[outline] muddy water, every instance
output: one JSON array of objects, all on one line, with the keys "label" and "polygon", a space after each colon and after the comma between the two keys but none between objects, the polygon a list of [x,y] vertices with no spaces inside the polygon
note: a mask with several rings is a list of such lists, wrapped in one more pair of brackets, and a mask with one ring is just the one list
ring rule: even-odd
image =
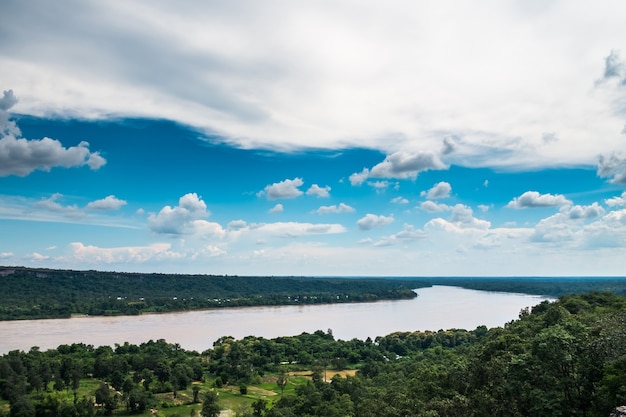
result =
[{"label": "muddy water", "polygon": [[185,349],[202,351],[211,347],[214,341],[223,336],[232,336],[238,339],[249,335],[270,338],[331,329],[336,339],[348,340],[354,338],[363,339],[386,335],[395,331],[433,330],[456,328],[472,330],[478,326],[497,327],[517,318],[521,309],[538,304],[546,298],[530,295],[476,291],[444,286],[436,286],[415,290],[420,295],[413,300],[386,301],[371,303],[294,306],[239,308],[121,317],[80,317],[68,319],[35,320],[0,322],[0,355],[16,349],[27,350],[36,345],[43,351],[60,345],[80,342],[96,346],[128,343],[139,344],[150,340],[162,339],[179,344]]}]

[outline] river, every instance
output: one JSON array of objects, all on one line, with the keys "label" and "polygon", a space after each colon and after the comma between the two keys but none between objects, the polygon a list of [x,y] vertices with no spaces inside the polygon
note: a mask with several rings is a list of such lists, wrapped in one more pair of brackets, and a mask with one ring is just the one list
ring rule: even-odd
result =
[{"label": "river", "polygon": [[232,336],[239,339],[249,335],[268,338],[297,335],[303,332],[326,331],[331,329],[335,338],[345,340],[382,336],[398,331],[436,330],[455,328],[473,330],[478,326],[497,327],[517,318],[521,309],[538,304],[547,298],[532,295],[478,291],[446,286],[435,286],[416,290],[419,296],[415,299],[346,304],[236,308],[116,317],[78,317],[67,319],[0,321],[0,355],[16,349],[28,351],[33,345],[45,350],[61,345],[81,342],[96,346],[128,343],[139,344],[151,340],[164,339],[172,343],[179,343],[183,349],[202,351],[212,347],[214,341],[223,336]]}]

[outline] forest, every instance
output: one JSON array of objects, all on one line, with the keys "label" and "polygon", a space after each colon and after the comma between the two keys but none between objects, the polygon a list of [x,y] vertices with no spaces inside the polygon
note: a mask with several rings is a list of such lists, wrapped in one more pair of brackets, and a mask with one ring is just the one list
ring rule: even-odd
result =
[{"label": "forest", "polygon": [[94,416],[98,415],[195,416],[214,417],[227,408],[236,417],[349,416],[369,417],[520,416],[554,417],[569,416],[607,417],[615,407],[626,405],[626,297],[606,292],[591,292],[574,295],[563,295],[553,302],[545,301],[532,308],[520,311],[519,317],[502,327],[394,333],[372,339],[336,340],[331,329],[272,339],[249,337],[238,340],[225,335],[204,352],[187,351],[165,340],[150,341],[137,345],[94,346],[81,344],[63,345],[45,352],[34,346],[28,351],[12,351],[0,357],[0,416]]},{"label": "forest", "polygon": [[73,315],[110,316],[229,307],[357,302],[413,298],[418,295],[412,289],[428,286],[427,282],[414,279],[356,279],[334,278],[272,277],[124,273],[118,272],[85,271],[0,267],[0,286],[4,294],[0,299],[0,320],[55,318],[67,318]]}]

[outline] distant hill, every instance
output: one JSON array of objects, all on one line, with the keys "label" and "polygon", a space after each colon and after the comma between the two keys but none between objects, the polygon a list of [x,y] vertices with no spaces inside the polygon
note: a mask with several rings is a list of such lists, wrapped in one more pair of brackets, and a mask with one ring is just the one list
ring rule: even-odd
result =
[{"label": "distant hill", "polygon": [[531,294],[558,297],[564,295],[594,292],[608,292],[619,295],[626,295],[626,277],[442,277],[440,278],[424,278],[433,285],[439,285],[456,286],[471,289],[489,291]]}]

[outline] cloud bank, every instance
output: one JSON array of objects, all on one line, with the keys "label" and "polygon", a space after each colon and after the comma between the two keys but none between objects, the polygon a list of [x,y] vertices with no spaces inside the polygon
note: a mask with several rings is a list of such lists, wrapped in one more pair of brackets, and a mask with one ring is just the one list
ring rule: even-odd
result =
[{"label": "cloud bank", "polygon": [[[45,0],[4,4],[0,18],[4,41],[0,46],[0,80],[22,96],[18,105],[9,97],[2,98],[2,109],[14,105],[23,114],[103,119],[111,116],[161,118],[179,122],[239,147],[284,150],[362,147],[381,150],[389,157],[368,171],[371,178],[411,179],[424,169],[442,169],[449,165],[525,167],[595,165],[597,155],[609,155],[622,149],[626,119],[624,79],[625,69],[616,41],[626,37],[624,2],[604,2],[590,6],[584,3],[548,2],[534,7],[512,0],[489,0],[478,5],[444,2],[428,3],[397,0],[392,7],[375,3],[354,5],[351,0],[309,4],[269,0],[257,4],[194,2],[183,8],[163,1],[77,2],[58,0],[53,8]],[[60,163],[34,158],[22,169],[14,167],[2,174],[24,175],[37,167],[84,163],[94,168],[103,162],[83,146],[67,149],[52,141],[36,145],[66,156]]]}]

